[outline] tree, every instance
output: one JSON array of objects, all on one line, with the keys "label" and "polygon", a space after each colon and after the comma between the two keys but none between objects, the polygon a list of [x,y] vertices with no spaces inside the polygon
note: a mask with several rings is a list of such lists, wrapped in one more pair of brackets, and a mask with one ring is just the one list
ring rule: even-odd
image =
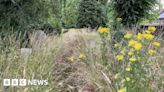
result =
[{"label": "tree", "polygon": [[78,15],[78,11],[79,3],[80,0],[67,0],[62,10],[62,14],[63,26],[65,28],[72,28],[76,27],[77,19]]},{"label": "tree", "polygon": [[89,27],[94,28],[100,26],[106,26],[107,20],[107,18],[106,11],[103,11],[103,8],[102,8],[100,3],[96,0],[81,0],[80,4],[79,5],[79,12],[77,20],[77,27],[81,28],[85,27]]},{"label": "tree", "polygon": [[16,36],[17,34],[17,39],[20,39],[21,41],[21,47],[28,47],[29,45],[29,36],[28,32],[30,32],[39,27],[46,21],[48,16],[49,16],[49,10],[47,6],[48,2],[43,2],[46,0],[0,0],[0,37],[3,38],[3,37],[14,33]]},{"label": "tree", "polygon": [[18,30],[22,31],[38,25],[39,24],[43,23],[46,19],[48,16],[48,11],[47,2],[44,2],[44,0],[1,0],[0,3],[0,29],[9,29],[10,31],[10,28],[17,30]]},{"label": "tree", "polygon": [[122,20],[123,18],[122,23],[127,26],[131,26],[136,24],[143,18],[147,15],[148,15],[149,11],[153,8],[154,4],[158,1],[156,0],[112,0],[113,4],[113,7],[115,11],[115,15],[116,17],[114,18],[122,18]]}]

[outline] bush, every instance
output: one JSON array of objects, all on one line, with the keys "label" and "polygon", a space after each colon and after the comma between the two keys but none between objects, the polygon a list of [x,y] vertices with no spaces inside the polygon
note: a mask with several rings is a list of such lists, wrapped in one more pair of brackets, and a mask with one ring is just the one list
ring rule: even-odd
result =
[{"label": "bush", "polygon": [[101,5],[98,1],[94,0],[83,0],[80,2],[79,9],[79,15],[77,21],[77,27],[81,28],[88,27],[94,28],[100,26],[106,26],[107,21],[105,20],[107,19],[106,15],[101,6]]},{"label": "bush", "polygon": [[62,9],[62,17],[63,27],[67,29],[68,28],[75,28],[77,23],[78,12],[79,2],[81,0],[67,0],[63,8]]},{"label": "bush", "polygon": [[1,13],[0,17],[1,21],[0,19],[0,29],[6,29],[10,28],[23,31],[24,30],[28,29],[33,26],[30,25],[34,25],[42,23],[46,18],[47,16],[48,18],[48,11],[47,13],[46,3],[39,0],[34,0],[36,1],[32,0],[1,0],[0,3],[0,15]]},{"label": "bush", "polygon": [[136,0],[112,0],[113,4],[113,7],[115,11],[115,17],[117,18],[121,18],[123,19],[122,23],[127,26],[131,26],[136,24],[143,18],[147,15],[148,15],[149,12],[153,7],[156,2],[156,0],[144,0],[140,1]]}]

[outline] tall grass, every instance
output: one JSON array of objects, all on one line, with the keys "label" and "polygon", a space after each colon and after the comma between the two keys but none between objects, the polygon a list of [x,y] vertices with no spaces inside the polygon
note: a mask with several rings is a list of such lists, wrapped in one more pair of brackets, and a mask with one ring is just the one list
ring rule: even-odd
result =
[{"label": "tall grass", "polygon": [[[53,79],[54,78],[52,72],[53,74],[55,56],[62,44],[61,43],[60,38],[49,37],[45,42],[43,47],[42,47],[38,50],[34,52],[32,52],[32,54],[27,57],[28,56],[22,56],[20,52],[21,52],[19,46],[20,41],[18,40],[16,40],[16,35],[12,34],[14,35],[5,36],[5,38],[1,39],[0,40],[1,47],[0,52],[0,75],[1,76],[0,79],[1,84],[0,85],[0,90],[4,92],[54,92],[56,89],[54,85],[55,85],[55,81],[54,83]],[[29,79],[29,80],[33,79],[44,80],[48,80],[49,84],[48,86],[35,86],[17,87],[4,87],[2,83],[3,83],[3,79]],[[25,58],[26,57],[28,58]]]},{"label": "tall grass", "polygon": [[[5,92],[83,92],[91,90],[91,92],[117,92],[120,88],[120,81],[116,80],[118,76],[124,78],[119,75],[122,71],[124,69],[124,65],[121,61],[117,61],[116,56],[118,52],[115,48],[111,48],[115,45],[110,41],[111,37],[107,40],[105,39],[107,43],[103,46],[104,44],[100,35],[96,32],[81,32],[75,29],[71,29],[74,30],[66,33],[59,37],[55,36],[49,36],[45,42],[43,47],[38,50],[34,52],[26,59],[21,57],[19,45],[20,41],[16,39],[15,35],[6,36],[4,39],[0,39],[1,48],[0,51],[0,91]],[[151,67],[143,67],[146,71],[147,76],[151,77],[152,79],[144,89],[140,89],[140,91],[134,89],[134,92],[156,92],[160,90],[164,85],[164,65],[163,61],[164,57],[164,41],[160,38],[161,45],[156,55],[153,55],[147,59],[152,62],[145,63]],[[4,87],[2,84],[4,78],[17,79],[33,79],[48,80],[49,84],[46,86],[37,86],[15,87]],[[134,87],[143,88],[144,82],[142,81],[138,81],[137,84],[133,83]],[[140,80],[144,80],[141,75]],[[83,57],[79,56],[83,53]],[[104,55],[105,53],[105,57],[101,57]],[[154,90],[152,91],[146,89],[148,89]],[[102,47],[105,48],[103,51]],[[105,50],[105,52],[101,53]],[[112,35],[112,30],[111,33]],[[105,36],[108,37],[110,36]]]}]

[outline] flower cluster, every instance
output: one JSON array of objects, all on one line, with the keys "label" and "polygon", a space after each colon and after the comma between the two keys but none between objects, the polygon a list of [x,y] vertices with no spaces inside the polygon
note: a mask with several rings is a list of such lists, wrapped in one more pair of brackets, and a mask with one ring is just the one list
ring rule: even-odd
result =
[{"label": "flower cluster", "polygon": [[[139,32],[135,34],[131,32],[127,32],[123,37],[124,37],[120,43],[115,43],[113,46],[115,47],[110,49],[114,50],[112,51],[115,55],[114,59],[120,62],[114,62],[116,66],[120,67],[119,68],[115,68],[115,65],[113,71],[115,73],[116,73],[113,78],[114,78],[117,83],[117,92],[132,92],[137,89],[138,91],[138,85],[140,85],[141,81],[143,82],[141,83],[150,83],[150,79],[151,80],[145,73],[147,73],[146,69],[145,71],[145,66],[147,69],[149,64],[150,66],[150,62],[146,62],[152,60],[152,61],[154,60],[149,58],[156,54],[157,54],[157,48],[161,46],[160,42],[156,41],[155,36],[153,35],[156,30],[156,28],[151,26],[152,27],[148,27],[148,29],[142,32]],[[100,35],[102,43],[102,49],[101,47],[102,55],[102,61],[103,61],[105,65],[109,63],[104,61],[108,61],[108,58],[109,57],[105,56],[109,54],[107,52],[109,47],[108,43],[113,41],[112,40],[108,40],[108,38],[112,38],[112,36],[110,33],[108,28],[99,28],[98,31]],[[143,87],[148,85],[150,84],[143,84]],[[119,21],[121,21],[121,19],[116,19]],[[143,79],[145,80],[141,80],[142,79]],[[134,89],[131,88],[133,87]]]},{"label": "flower cluster", "polygon": [[130,40],[128,43],[128,46],[131,47],[132,47],[136,50],[141,50],[142,48],[142,44],[139,42],[134,40]]},{"label": "flower cluster", "polygon": [[98,30],[99,33],[108,33],[109,31],[109,29],[108,28],[104,28],[100,27]]},{"label": "flower cluster", "polygon": [[[153,34],[156,30],[156,28],[154,27],[148,27],[148,29],[143,32],[137,33],[139,34],[134,34],[130,32],[127,32],[124,36],[125,42],[126,40],[126,45],[121,45],[115,44],[120,50],[118,52],[116,56],[116,60],[122,62],[123,62],[124,66],[123,72],[121,80],[121,85],[120,90],[117,91],[120,92],[126,92],[127,85],[128,85],[134,81],[136,80],[134,79],[132,79],[138,75],[136,74],[142,73],[144,70],[140,67],[144,66],[141,62],[143,63],[144,61],[146,65],[146,61],[147,63],[149,57],[153,55],[157,54],[157,47],[159,47],[161,45],[160,42],[156,41],[154,41],[155,36]],[[142,76],[143,77],[141,74],[140,77]],[[118,47],[121,46],[120,48]],[[132,71],[134,72],[131,72]]]},{"label": "flower cluster", "polygon": [[[151,42],[154,38],[155,36],[151,33],[154,33],[156,29],[155,27],[148,27],[148,30],[147,30],[142,33],[138,33],[137,35],[133,35],[132,33],[128,32],[124,35],[124,38],[128,41],[128,45],[125,49],[128,51],[124,51],[124,55],[123,53],[117,55],[116,57],[118,61],[122,61],[124,59],[125,55],[124,56],[125,52],[127,52],[129,59],[127,60],[132,61],[137,61],[137,60],[136,56],[133,56],[136,51],[142,51],[144,47],[148,46],[150,44],[146,44],[146,46],[143,46],[145,42],[146,41]],[[156,53],[156,51],[151,49],[149,51],[148,49],[148,54],[151,55],[157,54]],[[158,47],[160,46],[160,42],[153,42],[152,45]]]},{"label": "flower cluster", "polygon": [[84,60],[85,58],[85,57],[84,53],[82,53],[80,52],[77,59],[75,55],[74,57],[73,55],[68,58],[71,63],[72,61],[72,63],[76,60]]}]

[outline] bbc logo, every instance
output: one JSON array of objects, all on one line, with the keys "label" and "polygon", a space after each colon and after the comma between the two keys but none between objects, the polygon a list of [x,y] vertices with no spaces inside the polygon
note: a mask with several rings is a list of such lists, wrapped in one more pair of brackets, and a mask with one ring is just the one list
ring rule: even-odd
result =
[{"label": "bbc logo", "polygon": [[3,85],[6,86],[26,86],[27,84],[27,80],[25,79],[18,79],[20,80],[16,79],[4,79],[3,81]]},{"label": "bbc logo", "polygon": [[48,80],[42,80],[34,79],[30,80],[24,79],[4,79],[3,81],[3,85],[6,86],[21,86],[34,85],[34,86],[39,85],[48,85]]}]

